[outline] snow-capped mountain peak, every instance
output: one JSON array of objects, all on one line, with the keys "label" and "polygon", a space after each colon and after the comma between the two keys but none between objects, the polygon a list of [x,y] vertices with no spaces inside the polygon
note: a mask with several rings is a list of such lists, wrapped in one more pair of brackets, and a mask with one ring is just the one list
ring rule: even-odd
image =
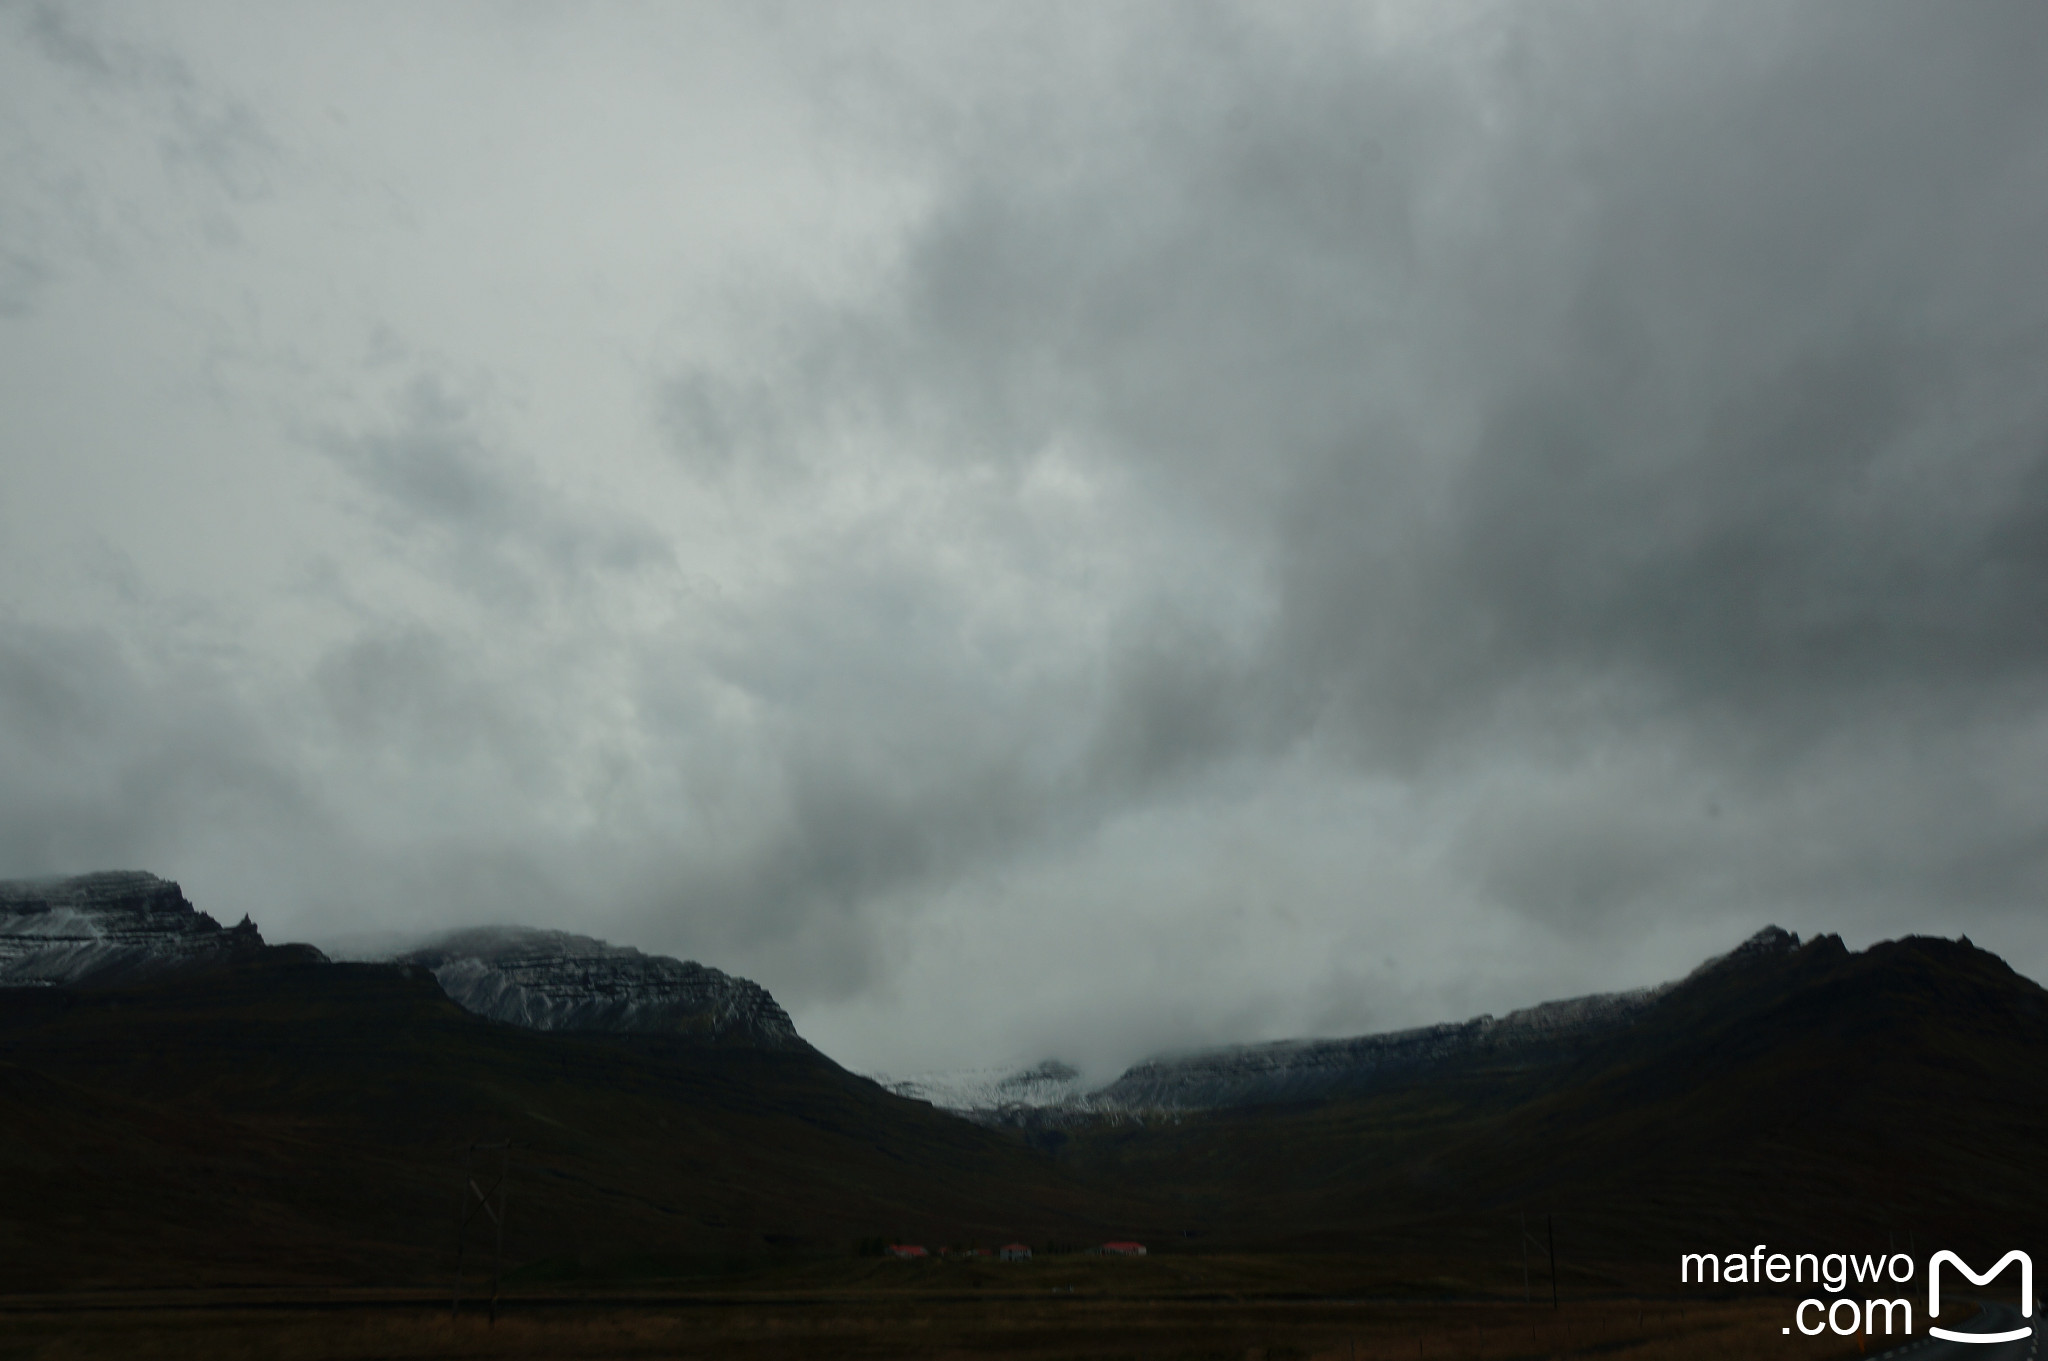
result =
[{"label": "snow-capped mountain peak", "polygon": [[396,956],[394,961],[429,968],[450,998],[470,1012],[531,1029],[696,1035],[718,1042],[750,1044],[768,1048],[807,1048],[784,1009],[758,984],[691,961],[683,961],[558,930],[503,926],[458,930]]}]

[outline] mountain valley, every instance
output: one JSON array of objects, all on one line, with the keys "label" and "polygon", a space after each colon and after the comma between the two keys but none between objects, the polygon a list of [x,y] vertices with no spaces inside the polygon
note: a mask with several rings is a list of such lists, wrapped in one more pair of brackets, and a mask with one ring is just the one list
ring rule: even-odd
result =
[{"label": "mountain valley", "polygon": [[556,932],[510,929],[447,938],[388,962],[336,962],[307,947],[267,945],[253,924],[223,929],[151,875],[105,876],[0,888],[0,1174],[13,1189],[0,1254],[23,1289],[226,1283],[405,1284],[445,1277],[453,1255],[456,1194],[477,1159],[504,1161],[511,1200],[504,1259],[526,1282],[687,1278],[852,1255],[864,1243],[1084,1245],[1123,1236],[1168,1252],[1370,1253],[1475,1263],[1481,1280],[1519,1260],[1522,1225],[1549,1222],[1582,1290],[1703,1246],[2033,1243],[2048,1220],[2035,1152],[2048,1137],[2048,993],[1969,943],[1914,937],[1851,953],[1836,939],[1768,931],[1670,985],[1391,1035],[1244,1047],[1150,1061],[1092,1092],[1064,1065],[984,1077],[970,1119],[844,1070],[803,1040],[765,989],[715,970]]}]

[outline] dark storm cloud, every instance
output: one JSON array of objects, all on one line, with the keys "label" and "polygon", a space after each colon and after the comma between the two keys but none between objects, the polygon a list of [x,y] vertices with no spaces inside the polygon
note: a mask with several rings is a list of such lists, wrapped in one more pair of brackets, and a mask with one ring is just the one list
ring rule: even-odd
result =
[{"label": "dark storm cloud", "polygon": [[511,919],[583,930],[759,975],[830,1048],[856,1036],[866,1056],[1010,1049],[1129,1059],[1144,1047],[1428,1021],[1667,976],[1774,918],[1800,930],[2002,929],[2021,966],[2048,959],[2039,769],[2048,756],[2048,273],[2048,22],[2034,6],[1851,5],[861,9],[788,27],[732,11],[392,10],[373,22],[51,6],[6,10],[5,84],[48,104],[0,177],[0,388],[21,453],[0,464],[0,825],[18,872],[138,863],[300,934]]},{"label": "dark storm cloud", "polygon": [[[1490,760],[1533,761],[1553,772],[1559,808],[1513,819],[1472,816],[1469,854],[1503,898],[1564,925],[1663,910],[1732,854],[1755,864],[1741,906],[1896,896],[1931,904],[1966,883],[2017,912],[2048,882],[2035,813],[2008,792],[1951,802],[1995,734],[2037,730],[2048,667],[2048,282],[2035,257],[2048,232],[2047,22],[2025,6],[1937,13],[1892,7],[1640,11],[1554,8],[1496,13],[1439,73],[1380,55],[1333,17],[1319,36],[1178,10],[1086,96],[1023,102],[1030,134],[963,139],[955,190],[932,215],[885,306],[831,323],[794,366],[823,411],[844,410],[850,388],[947,432],[935,458],[1016,466],[1068,431],[1182,515],[1190,536],[1246,554],[1272,610],[1252,635],[1221,616],[1176,624],[1146,608],[1125,618],[1087,764],[1125,796],[1238,755],[1310,741],[1372,769],[1454,787]],[[1706,788],[1857,853],[1816,864],[1775,851],[1768,818],[1708,837],[1693,820]],[[1563,791],[1620,745],[1670,762],[1661,780],[1589,800]],[[1623,801],[1648,799],[1677,820],[1635,827]]]},{"label": "dark storm cloud", "polygon": [[[1046,729],[1059,723],[1058,696],[991,674],[959,632],[969,585],[935,577],[889,536],[857,530],[813,544],[790,565],[794,579],[773,597],[725,606],[710,645],[697,638],[653,642],[641,656],[636,700],[658,764],[688,781],[690,817],[677,828],[693,839],[695,853],[660,871],[640,895],[651,917],[671,915],[681,903],[703,930],[752,949],[789,949],[813,934],[850,934],[848,944],[817,959],[790,961],[820,993],[842,994],[868,982],[877,940],[876,903],[912,887],[957,881],[1040,840],[1057,821],[1062,766],[1042,760]],[[719,737],[704,751],[706,685],[740,696],[761,715],[738,750]]]},{"label": "dark storm cloud", "polygon": [[[1806,32],[1784,33],[1761,68],[1674,81],[1691,43],[1649,63],[1644,90],[1611,94],[1571,130],[1599,152],[1552,192],[1579,201],[1576,240],[1538,253],[1501,241],[1521,268],[1560,281],[1551,305],[1497,320],[1529,353],[1470,375],[1483,423],[1429,560],[1439,597],[1424,613],[1471,650],[1445,660],[1482,697],[1517,679],[1585,671],[1644,680],[1678,708],[1761,722],[1786,709],[1795,730],[1853,715],[1867,698],[1919,687],[1928,716],[2002,692],[2041,669],[2042,481],[2048,410],[2036,383],[2048,294],[2022,243],[2048,220],[2048,193],[2032,175],[2048,105],[2020,72],[2041,49],[2040,24],[1951,26],[1903,12],[1835,12]],[[1342,564],[1302,580],[1317,632],[1361,595]]]}]

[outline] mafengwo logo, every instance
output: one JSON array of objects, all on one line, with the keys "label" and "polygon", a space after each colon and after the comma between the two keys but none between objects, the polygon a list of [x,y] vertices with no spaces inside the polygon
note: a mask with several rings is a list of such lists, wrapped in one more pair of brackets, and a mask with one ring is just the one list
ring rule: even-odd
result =
[{"label": "mafengwo logo", "polygon": [[[1945,1263],[1951,1264],[1975,1285],[1986,1286],[2015,1261],[2020,1265],[2020,1310],[2023,1317],[2031,1317],[2034,1300],[2032,1264],[2028,1254],[2016,1249],[2009,1252],[1984,1274],[1977,1273],[1956,1254],[1947,1250],[1938,1251],[1931,1259],[1929,1266],[1929,1318],[1939,1317],[1941,1269]],[[1931,1335],[1955,1342],[1987,1344],[2020,1339],[2032,1335],[2032,1325],[1997,1333],[1962,1333],[1935,1326],[1931,1323],[1928,1330]]]},{"label": "mafengwo logo", "polygon": [[[1798,1284],[1810,1281],[1836,1296],[1832,1301],[1812,1297],[1798,1302],[1793,1323],[1780,1331],[1815,1336],[1829,1331],[1839,1336],[1912,1334],[1914,1329],[1912,1300],[1852,1296],[1846,1292],[1858,1285],[1880,1290],[1911,1282],[1917,1267],[1911,1255],[1790,1254],[1770,1252],[1760,1244],[1748,1254],[1681,1254],[1681,1284]],[[1993,1331],[1958,1331],[1934,1325],[1941,1312],[1942,1269],[1947,1265],[1978,1287],[1989,1286],[2012,1265],[2019,1265],[2019,1317],[2031,1320],[2035,1301],[2031,1258],[2024,1250],[2011,1250],[1985,1272],[1978,1272],[1951,1250],[1935,1252],[1928,1265],[1928,1335],[1961,1344],[1998,1344],[2032,1336],[2032,1324]],[[2002,1306],[1988,1306],[1982,1318],[1994,1325],[2013,1316]]]}]

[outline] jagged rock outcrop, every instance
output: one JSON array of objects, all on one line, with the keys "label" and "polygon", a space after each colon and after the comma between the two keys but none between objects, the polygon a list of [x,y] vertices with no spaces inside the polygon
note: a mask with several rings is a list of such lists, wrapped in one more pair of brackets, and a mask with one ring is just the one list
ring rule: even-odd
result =
[{"label": "jagged rock outcrop", "polygon": [[515,927],[491,927],[458,931],[396,957],[396,962],[428,967],[450,998],[465,1009],[488,1018],[539,1030],[692,1035],[711,1041],[777,1049],[808,1049],[787,1014],[764,987],[716,969],[560,931]]},{"label": "jagged rock outcrop", "polygon": [[[178,884],[145,872],[115,871],[63,878],[0,881],[0,986],[100,986],[132,982],[196,967],[258,957],[271,949],[248,917],[229,929],[187,902]],[[313,960],[321,957],[310,946],[286,947]]]},{"label": "jagged rock outcrop", "polygon": [[1789,954],[1799,949],[1802,943],[1800,936],[1771,924],[1760,930],[1727,953],[1709,958],[1689,973],[1683,982],[1693,982],[1730,967],[1740,968],[1747,963]]}]

